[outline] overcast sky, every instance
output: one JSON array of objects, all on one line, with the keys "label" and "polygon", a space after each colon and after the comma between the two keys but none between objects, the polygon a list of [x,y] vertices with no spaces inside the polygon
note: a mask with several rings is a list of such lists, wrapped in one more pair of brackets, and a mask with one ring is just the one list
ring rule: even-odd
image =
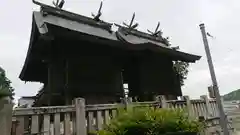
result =
[{"label": "overcast sky", "polygon": [[[236,89],[240,88],[240,64],[239,59],[240,39],[239,35],[240,27],[240,20],[239,16],[240,10],[240,0],[104,0],[103,7],[103,14],[101,18],[106,21],[118,23],[127,22],[131,19],[132,13],[136,12],[136,22],[140,23],[138,30],[146,31],[147,29],[154,30],[158,21],[160,21],[164,36],[169,36],[173,46],[179,46],[182,51],[187,52],[203,56],[201,60],[195,63],[190,65],[190,72],[183,88],[183,93],[195,98],[207,93],[207,88],[211,83],[210,77],[200,31],[198,25],[203,22],[205,23],[207,31],[213,35],[216,39],[209,39],[209,42],[212,53],[215,68],[221,94],[224,94]],[[32,13],[34,10],[38,10],[38,6],[34,5],[30,0],[1,0],[0,9],[0,66],[6,70],[7,76],[11,81],[16,93],[16,97],[35,95],[39,89],[41,85],[38,83],[27,82],[27,83],[21,81],[18,77],[23,66],[28,48],[32,21]],[[65,0],[66,2],[63,9],[84,15],[90,16],[92,12],[97,12],[101,0]],[[41,0],[49,5],[53,2],[49,0]]]}]

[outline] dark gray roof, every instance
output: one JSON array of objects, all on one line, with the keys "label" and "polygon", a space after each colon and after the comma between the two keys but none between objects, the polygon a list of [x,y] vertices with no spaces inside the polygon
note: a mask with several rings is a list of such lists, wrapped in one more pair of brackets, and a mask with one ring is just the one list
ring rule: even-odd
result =
[{"label": "dark gray roof", "polygon": [[43,34],[47,33],[48,32],[46,28],[44,30],[44,24],[48,24],[58,26],[64,28],[66,28],[70,30],[82,33],[99,37],[104,38],[111,40],[116,40],[117,42],[117,39],[114,32],[111,32],[111,31],[96,25],[92,25],[87,23],[83,23],[78,21],[73,20],[69,20],[65,18],[57,16],[50,14],[46,16],[43,16],[41,12],[34,12],[33,14],[34,18],[33,19],[35,20],[38,27],[40,33]]},{"label": "dark gray roof", "polygon": [[[176,53],[182,53],[184,52],[179,51],[175,51],[165,44],[164,44],[162,40],[156,37],[150,35],[146,33],[135,30],[128,31],[128,29],[123,27],[119,28],[117,32],[113,32],[102,27],[97,25],[97,21],[95,25],[90,25],[94,22],[89,21],[92,23],[87,23],[88,21],[74,21],[72,17],[71,21],[66,18],[59,15],[56,16],[52,14],[49,14],[45,16],[43,16],[43,14],[39,12],[34,12],[34,18],[36,23],[38,27],[38,31],[42,34],[44,34],[48,32],[47,28],[41,26],[45,23],[69,29],[73,31],[79,32],[85,34],[94,36],[102,38],[113,41],[121,42],[117,36],[121,36],[126,42],[122,44],[127,44],[131,45],[135,48],[141,45],[137,45],[139,44],[145,44],[145,46],[148,44],[153,44],[150,46],[156,46],[155,49],[161,48],[162,49],[166,49],[169,51],[173,51]],[[192,58],[193,59],[198,60],[201,58],[198,56],[189,54],[188,57],[195,56],[197,56]],[[82,19],[85,20],[90,20],[90,18],[88,18],[80,16],[79,18],[78,16],[78,20]],[[186,55],[178,55],[182,57],[187,56],[187,53],[184,53]],[[61,10],[64,15],[68,15],[65,13],[66,11]],[[185,61],[193,62],[193,60],[187,60]],[[180,58],[183,60],[184,62],[184,58]],[[60,12],[57,13],[60,14]],[[92,21],[94,21],[93,18]],[[55,9],[58,10],[60,9]]]},{"label": "dark gray roof", "polygon": [[102,21],[95,21],[95,20],[88,17],[77,14],[63,10],[59,8],[55,8],[51,6],[38,2],[34,0],[33,1],[33,3],[38,5],[41,6],[41,11],[44,16],[48,15],[52,15],[67,19],[67,20],[71,20],[86,24],[102,28],[106,30],[110,31],[111,29],[112,24],[110,23],[109,23]]},{"label": "dark gray roof", "polygon": [[[100,21],[99,22],[87,17],[75,14],[70,12],[55,8],[46,5],[42,5],[41,11],[33,13],[32,29],[31,36],[28,51],[24,66],[20,75],[20,79],[30,81],[25,79],[24,75],[26,71],[30,69],[37,64],[38,68],[42,68],[42,65],[30,59],[34,56],[34,47],[38,40],[39,35],[44,35],[49,33],[50,26],[55,26],[59,29],[66,29],[71,32],[76,32],[84,35],[88,35],[88,40],[90,40],[94,37],[95,42],[98,43],[102,41],[105,43],[117,46],[123,46],[131,50],[150,50],[154,52],[167,54],[174,60],[179,60],[189,62],[194,62],[200,59],[200,56],[190,54],[178,51],[172,49],[163,42],[161,38],[155,37],[146,33],[135,30],[128,31],[130,30],[124,27],[120,27],[115,33],[111,29],[111,23]],[[30,71],[29,74],[30,74],[34,71]]]}]

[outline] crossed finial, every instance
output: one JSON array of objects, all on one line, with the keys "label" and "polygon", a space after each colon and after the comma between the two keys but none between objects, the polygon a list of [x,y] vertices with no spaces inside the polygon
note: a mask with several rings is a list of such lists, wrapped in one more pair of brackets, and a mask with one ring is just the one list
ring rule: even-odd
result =
[{"label": "crossed finial", "polygon": [[123,25],[124,25],[130,29],[134,29],[138,27],[138,23],[133,24],[133,22],[135,18],[135,14],[134,12],[131,20],[131,21],[129,25],[124,22],[123,21]]},{"label": "crossed finial", "polygon": [[65,2],[64,0],[58,1],[60,0],[56,0],[56,1],[57,2],[53,1],[53,5],[57,8],[60,8],[60,10],[63,6]]},{"label": "crossed finial", "polygon": [[161,37],[162,36],[162,32],[163,31],[159,30],[160,22],[158,22],[157,26],[154,32],[150,31],[151,30],[147,30],[150,34],[157,37]]},{"label": "crossed finial", "polygon": [[162,41],[165,45],[170,46],[171,45],[169,41],[169,37],[165,37],[167,38],[162,38]]},{"label": "crossed finial", "polygon": [[103,3],[102,1],[101,1],[99,9],[97,15],[95,15],[92,13],[93,18],[94,16],[94,20],[99,21],[100,21],[100,16],[102,15],[101,11]]}]

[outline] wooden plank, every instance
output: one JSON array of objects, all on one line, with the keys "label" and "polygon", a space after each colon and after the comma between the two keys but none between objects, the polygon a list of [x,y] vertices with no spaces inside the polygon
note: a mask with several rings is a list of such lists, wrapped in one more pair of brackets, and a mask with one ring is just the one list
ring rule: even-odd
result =
[{"label": "wooden plank", "polygon": [[97,130],[101,130],[102,128],[102,123],[103,125],[102,120],[102,112],[101,111],[97,111],[97,116],[96,120]]},{"label": "wooden plank", "polygon": [[201,106],[204,116],[204,118],[207,118],[208,116],[206,110],[206,104],[204,103],[201,104],[202,108]]},{"label": "wooden plank", "polygon": [[93,125],[94,114],[91,110],[90,112],[88,112],[87,120],[88,132],[90,132],[95,131],[94,124]]},{"label": "wooden plank", "polygon": [[193,103],[191,103],[191,105],[193,113],[192,112],[194,118],[195,116],[196,118],[196,110]]},{"label": "wooden plank", "polygon": [[24,117],[22,116],[18,116],[16,119],[17,122],[16,127],[16,135],[23,135],[24,133]]},{"label": "wooden plank", "polygon": [[163,108],[167,108],[167,106],[166,97],[164,95],[160,95],[159,97],[160,99],[161,107]]},{"label": "wooden plank", "polygon": [[200,107],[199,103],[195,104],[197,105],[198,113],[198,117],[201,116],[202,116],[201,108]]},{"label": "wooden plank", "polygon": [[12,120],[11,134],[12,135],[16,135],[16,124],[17,124],[15,119]]},{"label": "wooden plank", "polygon": [[177,105],[178,109],[183,109],[183,104],[179,104]]},{"label": "wooden plank", "polygon": [[206,116],[206,118],[213,116],[212,115],[210,111],[210,103],[208,97],[205,95],[204,95],[200,97],[204,100],[205,104]]},{"label": "wooden plank", "polygon": [[212,117],[215,117],[216,116],[215,111],[213,107],[213,103],[211,102],[210,102],[210,110],[212,114]]},{"label": "wooden plank", "polygon": [[199,117],[199,112],[197,107],[197,103],[192,104],[194,105],[195,113],[196,111],[195,118]]},{"label": "wooden plank", "polygon": [[215,102],[212,102],[211,105],[211,107],[215,118],[217,115],[217,111],[215,107]]},{"label": "wooden plank", "polygon": [[29,130],[30,124],[30,118],[29,120],[30,116],[24,116],[24,130],[25,134],[26,132],[30,133],[30,128]]},{"label": "wooden plank", "polygon": [[56,113],[55,115],[54,113],[54,135],[60,135],[60,113]]},{"label": "wooden plank", "polygon": [[117,114],[117,110],[113,110],[111,111],[112,113],[112,118],[115,118]]},{"label": "wooden plank", "polygon": [[70,135],[71,134],[70,125],[70,114],[69,113],[65,113],[64,116],[64,135]]},{"label": "wooden plank", "polygon": [[178,104],[176,103],[177,104],[172,104],[174,105],[174,109],[178,109]]},{"label": "wooden plank", "polygon": [[202,107],[204,116],[206,119],[208,116],[206,110],[206,103],[202,103]]},{"label": "wooden plank", "polygon": [[74,112],[75,110],[74,106],[70,105],[71,106],[59,106],[45,107],[41,107],[25,108],[18,108],[14,109],[13,114],[13,116],[18,116],[29,115],[44,114],[52,114],[59,113],[70,112]]},{"label": "wooden plank", "polygon": [[32,116],[31,125],[31,134],[35,134],[39,133],[39,126],[38,115],[34,115]]},{"label": "wooden plank", "polygon": [[190,117],[194,117],[193,110],[191,104],[191,102],[189,96],[183,96],[184,100],[185,100],[188,111],[189,118]]},{"label": "wooden plank", "polygon": [[43,126],[43,132],[42,130],[43,134],[44,135],[50,135],[50,115],[46,114],[44,115]]},{"label": "wooden plank", "polygon": [[85,100],[82,98],[78,98],[73,101],[75,101],[76,117],[76,135],[87,135],[86,124],[86,116],[85,112],[86,114],[85,105]]},{"label": "wooden plank", "polygon": [[176,105],[177,109],[182,109],[182,104],[178,104]]},{"label": "wooden plank", "polygon": [[216,112],[216,116],[220,117],[220,113],[217,103],[215,101],[214,106],[216,107],[214,107]]},{"label": "wooden plank", "polygon": [[199,111],[197,105],[197,103],[192,104],[194,105],[194,109],[196,110],[196,115],[195,115],[197,119],[199,116]]},{"label": "wooden plank", "polygon": [[198,116],[203,116],[202,108],[200,107],[202,107],[201,104],[202,103],[198,103],[197,105],[199,110],[199,114],[201,114]]},{"label": "wooden plank", "polygon": [[54,135],[54,124],[50,123],[50,135]]},{"label": "wooden plank", "polygon": [[99,104],[95,105],[86,105],[86,111],[91,111],[106,110],[117,109],[119,106],[119,104]]},{"label": "wooden plank", "polygon": [[109,110],[105,110],[104,113],[104,124],[108,125],[110,121]]},{"label": "wooden plank", "polygon": [[215,117],[219,117],[220,116],[219,113],[218,107],[216,101],[215,103],[214,101],[213,106],[215,113]]},{"label": "wooden plank", "polygon": [[200,104],[201,103],[197,103],[198,113],[199,111],[199,116],[203,116],[202,111]]},{"label": "wooden plank", "polygon": [[174,111],[175,107],[175,106],[172,102],[171,105],[171,109],[173,109]]},{"label": "wooden plank", "polygon": [[74,135],[76,134],[76,113],[73,113],[72,116],[72,123],[71,121],[72,125],[72,132],[70,132]]},{"label": "wooden plank", "polygon": [[[60,124],[60,135],[63,135],[64,133],[64,121],[61,121]],[[60,118],[61,118],[61,117],[60,116]]]}]

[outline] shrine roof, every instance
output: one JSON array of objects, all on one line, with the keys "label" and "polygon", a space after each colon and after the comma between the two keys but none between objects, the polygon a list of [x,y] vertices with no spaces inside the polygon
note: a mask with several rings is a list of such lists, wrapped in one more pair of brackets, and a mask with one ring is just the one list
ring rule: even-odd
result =
[{"label": "shrine roof", "polygon": [[[120,26],[117,31],[112,31],[112,24],[107,22],[101,21],[97,21],[91,18],[70,12],[57,8],[42,4],[41,7],[41,11],[37,11],[33,12],[32,29],[29,47],[27,55],[24,66],[20,75],[20,79],[27,81],[39,81],[39,79],[31,80],[33,79],[27,79],[26,74],[28,72],[28,74],[33,73],[35,65],[39,68],[44,67],[39,61],[34,61],[30,58],[35,56],[36,51],[37,47],[43,39],[39,37],[47,36],[53,34],[52,27],[56,27],[59,31],[64,30],[70,33],[78,33],[86,36],[88,40],[95,40],[96,43],[104,41],[104,43],[115,46],[125,46],[127,49],[136,51],[149,50],[153,52],[166,54],[172,57],[173,60],[179,60],[189,62],[194,62],[202,57],[195,55],[179,51],[173,49],[163,42],[163,39],[134,29],[130,29],[126,27]],[[62,34],[59,32],[55,32],[54,34]],[[40,71],[39,74],[43,74]]]}]

